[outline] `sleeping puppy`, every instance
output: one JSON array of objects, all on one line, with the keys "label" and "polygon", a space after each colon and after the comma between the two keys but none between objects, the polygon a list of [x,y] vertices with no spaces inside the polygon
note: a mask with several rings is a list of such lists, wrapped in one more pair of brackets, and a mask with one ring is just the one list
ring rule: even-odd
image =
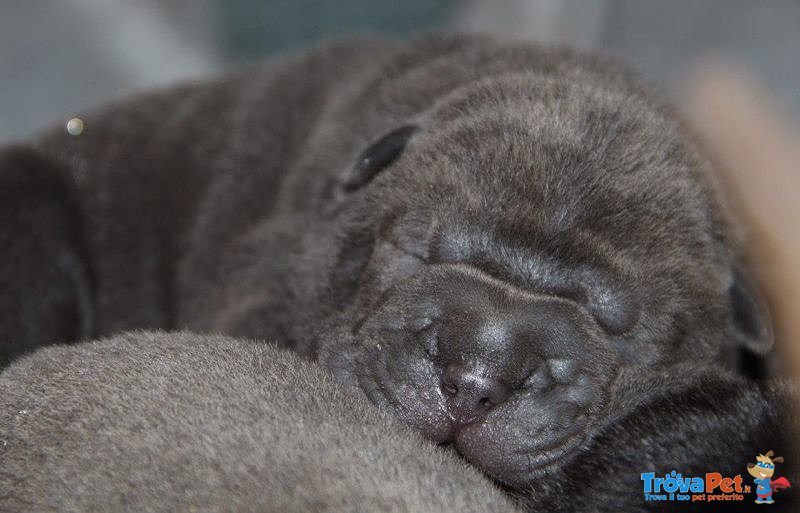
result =
[{"label": "sleeping puppy", "polygon": [[[512,512],[517,510],[579,513],[654,510],[686,511],[686,503],[644,503],[640,473],[650,471],[662,475],[678,468],[686,477],[716,470],[726,476],[741,474],[756,447],[789,454],[792,447],[775,445],[774,433],[791,433],[798,421],[782,417],[797,395],[784,383],[759,388],[725,372],[675,373],[654,380],[658,393],[600,432],[582,454],[516,494],[522,503],[517,505],[462,460],[425,440],[361,397],[344,392],[323,369],[275,346],[238,339],[182,333],[134,332],[104,340],[44,348],[8,367],[0,376],[0,511],[136,511],[245,511],[274,512],[349,511],[434,512],[441,511]],[[796,511],[795,495],[781,492],[775,511]],[[754,507],[749,493],[746,502],[723,502],[718,509],[739,511]],[[780,471],[795,484],[799,475],[796,461],[788,461]],[[705,503],[697,508],[716,510],[714,503]]]},{"label": "sleeping puppy", "polygon": [[0,511],[230,512],[388,511],[393,512],[514,512],[515,506],[482,475],[457,456],[437,448],[363,399],[344,392],[323,369],[275,346],[217,336],[139,332],[77,345],[45,348],[13,364],[0,375]]},{"label": "sleeping puppy", "polygon": [[[74,137],[59,127],[23,147],[7,150],[0,173],[11,177],[9,219],[17,219],[33,205],[44,205],[29,223],[12,223],[6,236],[21,255],[0,274],[26,307],[25,314],[3,322],[6,358],[50,341],[105,335],[132,328],[188,329],[275,340],[323,363],[344,383],[359,390],[434,441],[452,445],[471,462],[511,489],[524,490],[581,455],[597,436],[662,390],[653,382],[682,368],[733,372],[769,352],[771,331],[756,294],[738,265],[737,251],[706,173],[709,166],[670,109],[624,71],[594,56],[472,37],[428,37],[401,44],[370,40],[332,45],[215,82],[190,85],[124,101],[84,117],[84,132]],[[67,319],[53,328],[40,335],[41,319]],[[34,244],[26,225],[49,235]],[[31,167],[39,186],[25,185]],[[49,194],[55,182],[70,194]],[[72,232],[52,228],[66,222]]]}]

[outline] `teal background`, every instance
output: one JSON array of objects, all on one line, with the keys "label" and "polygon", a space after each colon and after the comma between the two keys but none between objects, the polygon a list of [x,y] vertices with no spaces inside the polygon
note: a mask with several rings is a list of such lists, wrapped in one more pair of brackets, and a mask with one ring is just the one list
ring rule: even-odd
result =
[{"label": "teal background", "polygon": [[376,32],[400,35],[432,29],[444,23],[448,15],[457,4],[457,0],[403,1],[373,0],[342,0],[334,2],[322,2],[314,0],[216,0],[216,10],[221,23],[221,39],[223,58],[237,61],[263,57],[285,50],[292,50],[303,47],[322,38],[348,34]]}]

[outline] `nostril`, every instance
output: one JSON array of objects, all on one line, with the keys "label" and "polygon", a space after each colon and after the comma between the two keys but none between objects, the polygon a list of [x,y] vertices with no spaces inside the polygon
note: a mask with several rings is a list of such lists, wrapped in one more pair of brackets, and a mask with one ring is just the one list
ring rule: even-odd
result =
[{"label": "nostril", "polygon": [[507,387],[498,380],[490,379],[485,379],[479,388],[480,397],[479,404],[489,407],[499,404],[505,401],[509,394]]},{"label": "nostril", "polygon": [[449,408],[454,417],[465,423],[474,421],[477,417],[493,407],[505,401],[509,393],[508,388],[499,380],[466,370],[459,366],[451,365],[446,369],[442,381],[442,390],[447,395]]}]

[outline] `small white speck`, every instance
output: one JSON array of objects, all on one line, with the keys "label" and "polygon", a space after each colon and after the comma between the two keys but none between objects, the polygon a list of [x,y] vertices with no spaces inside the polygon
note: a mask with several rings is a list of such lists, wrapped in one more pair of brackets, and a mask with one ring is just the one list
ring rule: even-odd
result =
[{"label": "small white speck", "polygon": [[382,349],[382,348],[381,344],[376,344],[375,346],[378,351],[381,351]]},{"label": "small white speck", "polygon": [[27,414],[28,412],[27,410],[23,409],[24,410],[20,410],[19,409],[18,414],[23,415]]},{"label": "small white speck", "polygon": [[81,135],[84,130],[84,123],[82,119],[78,117],[73,117],[68,121],[66,125],[66,129],[69,134],[73,136],[77,136]]}]

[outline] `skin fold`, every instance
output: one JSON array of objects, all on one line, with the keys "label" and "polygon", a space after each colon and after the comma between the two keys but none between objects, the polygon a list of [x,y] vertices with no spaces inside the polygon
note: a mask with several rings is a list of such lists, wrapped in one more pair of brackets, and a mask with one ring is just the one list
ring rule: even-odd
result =
[{"label": "skin fold", "polygon": [[[754,415],[753,426],[790,424],[782,393],[767,376],[772,340],[769,318],[744,269],[718,194],[706,178],[711,166],[674,112],[630,73],[594,55],[477,37],[430,36],[402,43],[366,39],[336,43],[215,81],[188,85],[124,100],[84,116],[84,133],[74,137],[58,127],[4,153],[0,174],[8,178],[12,198],[3,214],[15,220],[33,204],[46,206],[34,221],[44,227],[66,218],[75,236],[44,239],[55,259],[25,258],[34,246],[29,230],[13,227],[5,235],[21,257],[0,271],[0,277],[25,298],[25,313],[4,319],[1,345],[6,361],[49,342],[106,336],[131,329],[179,329],[274,341],[322,364],[340,381],[441,445],[452,447],[504,488],[536,505],[558,503],[551,479],[620,449],[601,441],[622,424],[638,430],[631,446],[667,448],[675,426],[692,428],[683,411],[695,398],[685,387],[743,395],[730,412],[708,405],[699,417],[734,421]],[[698,468],[722,454],[745,457],[760,449],[750,446],[751,429],[732,449],[719,441],[679,453]],[[43,319],[76,319],[90,328],[75,330],[75,322],[43,337],[30,328]],[[24,185],[31,161],[40,172],[39,187]],[[780,429],[773,429],[762,443],[786,444]],[[65,194],[47,194],[51,183],[62,184]],[[91,292],[88,303],[76,291],[76,282]],[[647,409],[673,400],[682,408]],[[730,425],[707,423],[723,435]],[[626,479],[642,471],[630,464]]]}]

